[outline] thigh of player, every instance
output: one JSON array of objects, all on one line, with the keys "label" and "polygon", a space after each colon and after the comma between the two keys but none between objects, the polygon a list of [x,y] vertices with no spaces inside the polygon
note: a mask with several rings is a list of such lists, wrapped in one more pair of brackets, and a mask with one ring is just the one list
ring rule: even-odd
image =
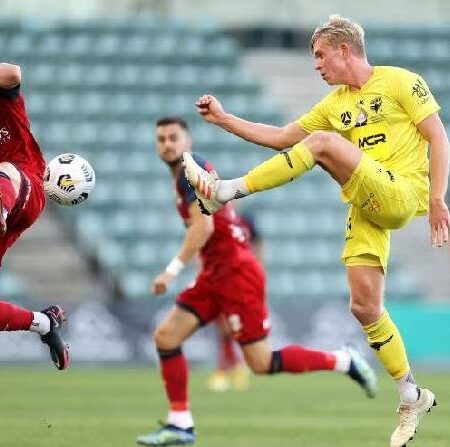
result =
[{"label": "thigh of player", "polygon": [[379,226],[367,218],[361,209],[355,206],[351,206],[348,214],[345,238],[345,244],[341,258],[343,262],[346,266],[358,265],[379,266],[383,267],[384,272],[386,272],[390,249],[390,230]]},{"label": "thigh of player", "polygon": [[343,196],[354,206],[360,209],[362,214],[373,223],[384,228],[395,229],[403,227],[417,214],[420,204],[412,184],[404,177],[386,168],[383,164],[372,159],[365,154],[360,163],[347,184],[343,188]]},{"label": "thigh of player", "polygon": [[232,335],[236,341],[243,345],[263,340],[267,337],[270,329],[270,325],[265,293],[265,276],[263,268],[257,260],[250,260],[249,261],[234,269],[218,285],[221,309],[227,320]]},{"label": "thigh of player", "polygon": [[177,306],[196,316],[199,322],[200,326],[204,326],[219,316],[221,312],[218,296],[213,287],[211,287],[211,279],[204,275],[200,274],[196,279],[192,286],[188,287],[179,294],[176,300]]}]

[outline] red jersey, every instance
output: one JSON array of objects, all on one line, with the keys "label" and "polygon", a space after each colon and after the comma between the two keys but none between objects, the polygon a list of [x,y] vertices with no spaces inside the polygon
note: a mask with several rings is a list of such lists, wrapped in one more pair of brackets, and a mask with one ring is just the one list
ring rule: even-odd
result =
[{"label": "red jersey", "polygon": [[23,97],[20,93],[20,85],[12,89],[0,89],[0,162],[9,162],[15,165],[21,173],[21,182],[20,189],[16,204],[9,214],[7,221],[7,234],[0,239],[0,262],[5,252],[18,238],[25,229],[32,225],[42,212],[45,205],[45,195],[43,189],[43,176],[46,164],[39,146],[32,135]]},{"label": "red jersey", "polygon": [[[213,215],[214,223],[214,232],[200,252],[200,256],[202,263],[202,274],[220,276],[227,273],[233,268],[244,262],[250,261],[254,256],[247,239],[247,233],[242,226],[240,219],[231,203],[227,203],[226,205]],[[196,199],[194,190],[189,184],[181,170],[176,179],[175,186],[177,197],[177,208],[180,215],[185,222],[189,217],[188,210],[190,206]],[[202,157],[198,155],[193,155],[194,160],[204,169],[209,172],[214,169],[212,165]]]},{"label": "red jersey", "polygon": [[30,130],[30,124],[27,116],[24,99],[20,92],[20,85],[12,89],[0,89],[0,162],[11,162],[28,176],[36,176],[42,180],[46,164],[39,146],[32,134]]}]

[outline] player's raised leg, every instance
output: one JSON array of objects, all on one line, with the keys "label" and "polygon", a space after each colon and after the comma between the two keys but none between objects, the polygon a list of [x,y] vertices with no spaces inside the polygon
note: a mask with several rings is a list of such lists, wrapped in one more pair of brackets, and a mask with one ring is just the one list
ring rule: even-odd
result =
[{"label": "player's raised leg", "polygon": [[362,153],[358,148],[338,134],[320,131],[307,136],[303,141],[297,144],[288,152],[280,153],[265,161],[251,170],[243,177],[227,180],[220,180],[216,173],[208,173],[197,164],[189,153],[183,153],[183,164],[188,181],[194,188],[202,208],[207,214],[214,214],[228,201],[246,196],[250,194],[281,186],[294,180],[313,168],[317,164],[321,165],[340,185],[344,185],[349,179],[361,160]]},{"label": "player's raised leg", "polygon": [[58,305],[54,305],[47,308],[40,312],[33,312],[29,310],[5,301],[0,301],[0,331],[28,331],[35,332],[39,334],[43,343],[47,344],[49,348],[52,360],[57,368],[61,370],[68,368],[69,360],[68,347],[60,335],[61,326],[66,321],[66,317],[64,309]]},{"label": "player's raised leg", "polygon": [[138,436],[136,440],[137,444],[155,446],[180,445],[194,444],[196,438],[193,418],[189,407],[188,386],[188,364],[180,346],[199,326],[199,319],[193,314],[175,305],[165,319],[155,331],[154,338],[160,361],[160,369],[169,405],[169,410],[166,422],[161,428],[145,435]]},{"label": "player's raised leg", "polygon": [[376,376],[373,370],[364,358],[353,348],[347,346],[342,349],[330,352],[310,349],[300,345],[290,345],[276,351],[271,351],[267,339],[253,343],[243,344],[242,348],[247,364],[254,373],[259,374],[291,373],[296,374],[318,371],[335,371],[348,375],[351,379],[356,381],[364,390],[367,396],[371,398],[375,397],[377,392],[377,381]]}]

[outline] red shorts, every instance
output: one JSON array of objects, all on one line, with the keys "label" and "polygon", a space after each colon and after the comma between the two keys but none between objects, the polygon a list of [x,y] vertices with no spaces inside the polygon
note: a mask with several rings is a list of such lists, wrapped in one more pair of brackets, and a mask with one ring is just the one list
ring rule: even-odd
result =
[{"label": "red shorts", "polygon": [[235,267],[218,279],[200,273],[193,286],[184,290],[177,298],[178,306],[196,315],[203,326],[218,318],[221,313],[226,317],[234,338],[241,344],[251,343],[263,339],[268,335],[270,327],[265,296],[265,273],[260,263],[254,258]]},{"label": "red shorts", "polygon": [[26,175],[22,170],[18,168],[21,175],[21,183],[19,193],[15,205],[8,215],[7,221],[7,231],[5,236],[0,238],[0,264],[6,251],[19,237],[23,232],[34,223],[43,211],[45,204],[45,196],[43,188],[43,180],[38,176],[30,175]]}]

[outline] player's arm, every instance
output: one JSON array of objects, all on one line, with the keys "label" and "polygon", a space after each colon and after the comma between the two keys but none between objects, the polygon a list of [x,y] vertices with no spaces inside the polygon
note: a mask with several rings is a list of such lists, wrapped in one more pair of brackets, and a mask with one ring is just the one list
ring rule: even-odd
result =
[{"label": "player's arm", "polygon": [[283,127],[272,126],[260,123],[251,122],[225,112],[220,102],[214,96],[208,95],[204,95],[196,101],[198,112],[205,120],[218,126],[229,132],[238,136],[252,143],[277,150],[282,150],[292,146],[305,138],[308,134],[301,128],[297,122],[290,123]]},{"label": "player's arm", "polygon": [[422,121],[417,124],[418,129],[424,138],[429,142],[430,166],[430,192],[429,219],[431,231],[431,244],[434,246],[442,246],[448,239],[450,224],[450,220],[448,208],[444,201],[447,190],[449,171],[449,160],[448,151],[449,141],[444,127],[438,113],[433,113]]},{"label": "player's arm", "polygon": [[0,88],[5,89],[11,89],[18,86],[21,81],[21,70],[19,66],[7,63],[0,63]]},{"label": "player's arm", "polygon": [[166,292],[172,280],[179,274],[186,264],[196,256],[214,232],[214,221],[212,216],[207,216],[201,213],[198,205],[195,200],[189,207],[189,222],[182,245],[178,253],[167,266],[164,272],[157,276],[153,282],[152,289],[152,294],[161,294]]},{"label": "player's arm", "polygon": [[214,231],[214,222],[213,217],[202,214],[198,205],[197,202],[192,202],[189,208],[189,225],[186,231],[184,240],[180,250],[177,256],[183,264],[186,264],[192,260],[199,252],[207,242],[213,233]]}]

